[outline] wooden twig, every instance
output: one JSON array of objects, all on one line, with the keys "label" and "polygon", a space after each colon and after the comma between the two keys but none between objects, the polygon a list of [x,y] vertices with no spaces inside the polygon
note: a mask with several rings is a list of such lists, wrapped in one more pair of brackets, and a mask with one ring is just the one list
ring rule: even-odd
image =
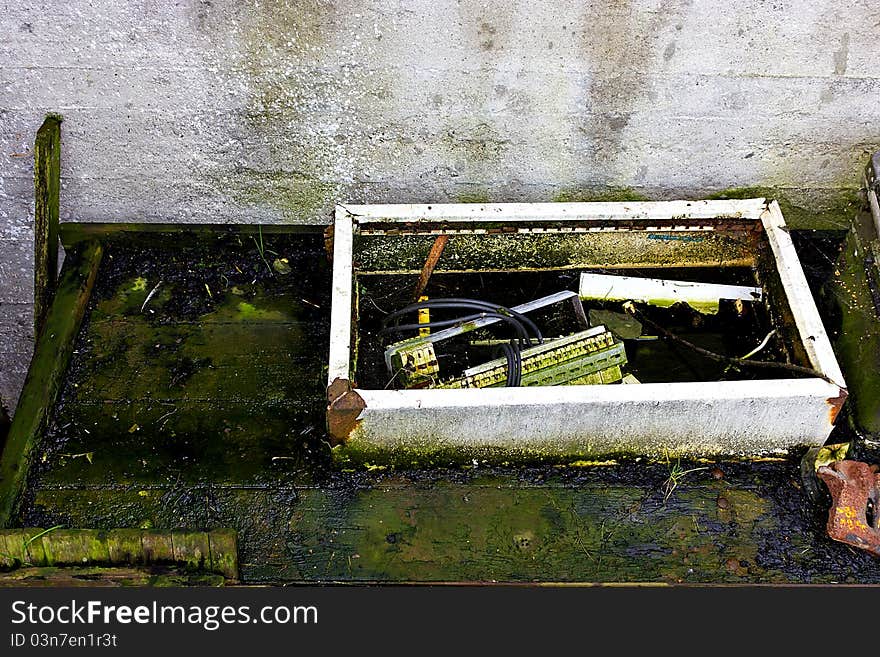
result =
[{"label": "wooden twig", "polygon": [[449,235],[439,235],[436,239],[430,250],[423,267],[413,297],[413,302],[418,301],[424,291],[431,276],[443,252],[448,241]]},{"label": "wooden twig", "polygon": [[732,357],[716,353],[698,346],[678,336],[644,316],[644,314],[638,311],[632,302],[625,302],[624,309],[644,323],[648,325],[668,339],[678,343],[712,360],[722,362],[741,367],[760,369],[780,369],[820,378],[831,384],[838,385],[824,374],[812,368],[788,363],[773,361],[763,361]]}]

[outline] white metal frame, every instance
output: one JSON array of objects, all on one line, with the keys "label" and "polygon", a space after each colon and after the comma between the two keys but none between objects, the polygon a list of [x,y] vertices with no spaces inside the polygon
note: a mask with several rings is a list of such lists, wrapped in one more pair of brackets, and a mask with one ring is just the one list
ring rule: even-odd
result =
[{"label": "white metal frame", "polygon": [[[827,378],[814,378],[719,382],[697,382],[446,390],[355,390],[363,405],[346,441],[373,449],[429,451],[435,447],[481,451],[496,450],[565,455],[623,452],[650,454],[754,454],[778,451],[799,444],[822,444],[829,434],[845,394],[845,383],[777,203],[758,199],[741,200],[589,203],[378,205],[338,205],[334,214],[333,287],[328,385],[338,379],[349,381],[354,303],[353,243],[355,231],[370,224],[402,222],[508,222],[641,220],[649,230],[713,230],[712,221],[733,218],[760,221],[773,254],[786,299],[811,366]],[[652,229],[650,221],[681,218],[683,225]],[[694,220],[707,220],[694,228]]]}]

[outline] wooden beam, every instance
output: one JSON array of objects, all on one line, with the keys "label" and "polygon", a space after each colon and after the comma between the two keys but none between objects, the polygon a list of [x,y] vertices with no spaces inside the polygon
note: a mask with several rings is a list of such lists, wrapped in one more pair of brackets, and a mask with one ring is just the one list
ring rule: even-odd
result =
[{"label": "wooden beam", "polygon": [[121,565],[144,566],[163,564],[185,565],[194,570],[218,573],[229,579],[238,580],[237,535],[233,529],[217,529],[209,532],[181,530],[169,531],[154,531],[138,529],[69,529],[54,527],[49,529],[31,528],[0,530],[0,566],[7,569],[34,566],[80,566]]},{"label": "wooden beam", "polygon": [[131,243],[166,246],[168,242],[165,238],[168,234],[179,235],[191,240],[212,239],[229,235],[255,235],[320,234],[325,230],[327,224],[218,224],[118,222],[66,222],[60,224],[60,236],[62,245],[67,248],[82,242],[97,239],[103,242],[116,241]]},{"label": "wooden beam", "polygon": [[0,460],[0,528],[9,527],[14,518],[20,493],[24,488],[33,449],[39,443],[62,382],[96,277],[103,250],[99,242],[90,242],[71,252],[66,260],[54,299],[46,315],[43,331],[38,334],[34,353],[16,411]]},{"label": "wooden beam", "polygon": [[35,263],[34,268],[34,310],[35,336],[39,335],[49,308],[58,277],[59,209],[60,183],[60,131],[61,117],[56,115],[48,115],[36,135],[34,150],[35,215],[34,222]]},{"label": "wooden beam", "polygon": [[33,567],[21,568],[0,574],[0,588],[29,588],[114,587],[223,586],[230,582],[222,575],[190,570],[186,566],[148,567],[108,567]]}]

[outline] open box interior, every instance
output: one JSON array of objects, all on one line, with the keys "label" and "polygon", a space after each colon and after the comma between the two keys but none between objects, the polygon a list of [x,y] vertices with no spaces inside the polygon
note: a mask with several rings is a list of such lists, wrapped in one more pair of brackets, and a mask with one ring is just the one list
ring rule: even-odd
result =
[{"label": "open box interior", "polygon": [[[458,424],[462,408],[496,404],[541,406],[539,384],[502,390],[464,386],[454,398],[444,389],[487,362],[504,363],[498,345],[512,336],[504,322],[465,332],[435,345],[438,374],[415,382],[388,360],[389,345],[428,334],[416,328],[416,312],[406,315],[405,330],[388,332],[393,312],[412,303],[422,268],[440,234],[449,237],[422,294],[429,299],[466,297],[511,307],[561,292],[578,293],[581,273],[754,287],[760,289],[760,299],[721,299],[709,310],[681,303],[635,303],[636,316],[624,314],[624,300],[593,297],[581,299],[589,325],[607,328],[626,352],[618,375],[589,381],[599,385],[554,385],[556,404],[616,399],[622,404],[649,398],[689,399],[734,398],[753,406],[757,399],[778,397],[780,387],[795,396],[821,398],[833,406],[819,417],[794,421],[806,443],[825,439],[845,394],[841,375],[777,205],[756,199],[744,201],[696,201],[692,202],[398,206],[348,206],[337,211],[335,235],[339,249],[340,226],[349,241],[333,258],[349,255],[350,270],[334,261],[334,314],[329,383],[342,377],[366,403],[353,434],[369,435],[371,423],[378,432],[393,434],[396,442],[417,438],[415,424],[404,433],[397,429],[384,430],[369,421],[370,412],[388,407],[384,422],[405,418],[407,408],[443,407]],[[556,303],[527,314],[550,340],[586,329],[568,303]],[[780,367],[738,367],[690,349],[685,342],[722,356],[780,363]],[[465,313],[456,309],[432,309],[418,321],[449,320]],[[576,417],[570,435],[597,436],[584,416]],[[348,302],[350,326],[339,327]],[[725,434],[715,421],[715,435]],[[802,405],[789,419],[807,410]],[[527,432],[540,441],[534,427]],[[442,422],[445,410],[433,416]],[[637,405],[629,408],[638,417]]]}]

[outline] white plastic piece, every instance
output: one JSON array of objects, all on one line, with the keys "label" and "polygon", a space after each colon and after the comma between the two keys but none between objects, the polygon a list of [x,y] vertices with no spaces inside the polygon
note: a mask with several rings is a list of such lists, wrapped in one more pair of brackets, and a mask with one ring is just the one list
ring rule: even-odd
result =
[{"label": "white plastic piece", "polygon": [[685,302],[701,312],[718,312],[719,299],[735,299],[757,301],[762,300],[762,291],[760,287],[718,284],[612,275],[585,273],[581,273],[579,292],[581,299],[592,300],[624,301],[629,300],[642,302],[663,307],[667,307],[679,302]]}]

